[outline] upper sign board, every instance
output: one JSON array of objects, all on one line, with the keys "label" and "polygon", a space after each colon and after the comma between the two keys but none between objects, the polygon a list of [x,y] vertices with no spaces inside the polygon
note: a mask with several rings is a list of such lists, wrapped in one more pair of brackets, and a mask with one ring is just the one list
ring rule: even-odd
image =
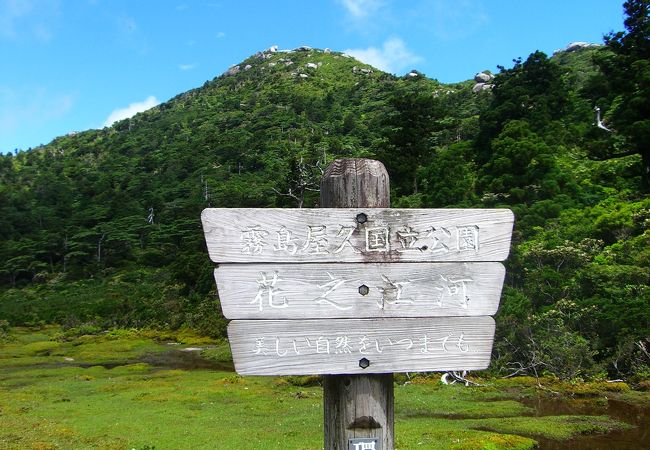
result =
[{"label": "upper sign board", "polygon": [[402,209],[364,208],[290,209],[211,208],[203,210],[202,219],[208,249],[211,259],[217,263],[240,262],[289,262],[296,263],[319,262],[424,262],[503,261],[508,256],[514,217],[511,211],[506,209]]}]

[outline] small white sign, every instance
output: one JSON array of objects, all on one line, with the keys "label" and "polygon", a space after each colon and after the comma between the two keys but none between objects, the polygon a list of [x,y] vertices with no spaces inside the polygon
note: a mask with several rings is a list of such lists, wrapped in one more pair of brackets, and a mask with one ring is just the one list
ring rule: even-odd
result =
[{"label": "small white sign", "polygon": [[352,438],[348,440],[349,445],[347,450],[381,450],[381,442],[376,438]]}]

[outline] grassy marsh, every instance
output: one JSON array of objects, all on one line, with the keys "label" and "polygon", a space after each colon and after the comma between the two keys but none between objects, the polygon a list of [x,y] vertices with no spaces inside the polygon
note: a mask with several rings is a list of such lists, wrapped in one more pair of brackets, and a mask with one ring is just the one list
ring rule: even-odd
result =
[{"label": "grassy marsh", "polygon": [[[229,351],[226,343],[207,340],[188,332],[175,334],[124,330],[88,335],[65,335],[58,327],[37,330],[12,329],[0,347],[0,448],[5,449],[183,449],[187,448],[226,449],[320,449],[322,445],[322,390],[312,377],[242,377],[225,370],[187,370],[162,367],[143,362],[147,355],[167,353],[171,347],[205,345],[204,356],[220,363],[228,362]],[[397,449],[529,449],[535,446],[535,438],[566,439],[576,435],[605,432],[627,426],[605,416],[585,415],[535,416],[532,409],[516,400],[529,386],[512,382],[505,386],[495,383],[482,387],[442,386],[435,378],[417,377],[395,387],[396,408],[395,431]]]}]

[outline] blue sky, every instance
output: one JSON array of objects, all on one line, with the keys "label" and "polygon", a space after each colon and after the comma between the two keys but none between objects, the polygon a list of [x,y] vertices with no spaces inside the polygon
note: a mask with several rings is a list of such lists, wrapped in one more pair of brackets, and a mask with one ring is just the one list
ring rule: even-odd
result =
[{"label": "blue sky", "polygon": [[468,79],[481,70],[497,71],[496,65],[512,66],[512,58],[525,57],[537,49],[550,54],[576,40],[602,44],[603,33],[623,30],[622,0],[291,0],[261,1],[241,0],[0,0],[0,152],[4,153],[48,143],[57,136],[103,126],[199,86],[254,53],[276,44],[284,50],[303,45],[347,52],[379,68],[400,75],[414,69],[446,83]]}]

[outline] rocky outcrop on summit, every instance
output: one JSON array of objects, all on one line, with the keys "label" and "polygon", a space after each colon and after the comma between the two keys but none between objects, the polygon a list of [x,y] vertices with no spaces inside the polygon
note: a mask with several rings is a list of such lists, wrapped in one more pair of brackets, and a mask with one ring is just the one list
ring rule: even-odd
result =
[{"label": "rocky outcrop on summit", "polygon": [[572,42],[568,44],[565,48],[557,50],[553,53],[555,54],[563,52],[572,52],[580,50],[587,48],[599,47],[602,45],[598,44],[590,43],[578,41],[574,42]]},{"label": "rocky outcrop on summit", "polygon": [[474,77],[474,81],[477,83],[472,87],[472,92],[477,93],[482,91],[489,90],[493,88],[493,84],[490,82],[495,78],[492,74],[486,71],[477,73]]},{"label": "rocky outcrop on summit", "polygon": [[485,72],[480,72],[475,75],[474,80],[475,82],[480,83],[487,83],[494,79],[494,77],[492,74]]},{"label": "rocky outcrop on summit", "polygon": [[356,74],[363,74],[367,75],[373,73],[373,70],[372,70],[368,68],[360,68],[356,66],[355,65],[352,69],[352,72]]},{"label": "rocky outcrop on summit", "polygon": [[494,85],[493,84],[483,83],[476,83],[472,88],[472,92],[475,93],[479,93],[479,92],[492,89]]},{"label": "rocky outcrop on summit", "polygon": [[235,66],[231,66],[224,74],[226,76],[232,76],[237,75],[240,71],[240,66],[238,65],[233,65]]}]

